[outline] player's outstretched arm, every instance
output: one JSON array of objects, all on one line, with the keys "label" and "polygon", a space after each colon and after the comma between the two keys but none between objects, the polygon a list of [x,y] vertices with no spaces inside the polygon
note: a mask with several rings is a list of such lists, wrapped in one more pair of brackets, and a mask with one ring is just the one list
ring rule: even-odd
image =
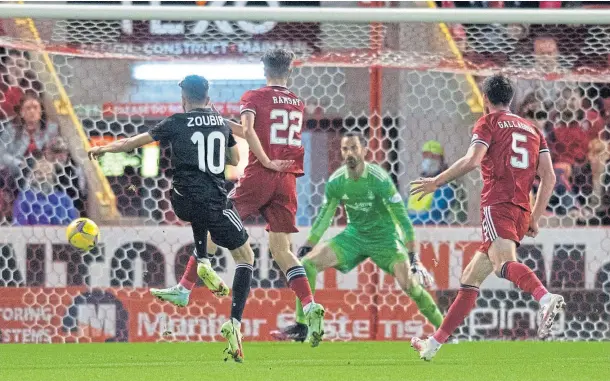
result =
[{"label": "player's outstretched arm", "polygon": [[[406,246],[408,251],[411,268],[412,273],[416,275],[418,280],[421,285],[427,288],[431,286],[434,282],[434,278],[432,276],[421,263],[420,258],[417,252],[414,229],[411,221],[409,217],[403,200],[400,194],[397,190],[390,176],[386,173],[382,171],[381,180],[377,186],[379,194],[393,221],[398,224],[399,229],[402,231]],[[377,172],[379,176],[379,170]]]},{"label": "player's outstretched arm", "polygon": [[294,162],[293,160],[270,160],[268,156],[265,152],[261,144],[257,134],[254,129],[255,115],[253,112],[246,111],[241,114],[241,125],[243,129],[244,136],[249,145],[250,149],[262,165],[267,168],[276,171],[282,172],[288,170],[289,168]]},{"label": "player's outstretched arm", "polygon": [[240,159],[240,155],[239,150],[237,145],[234,145],[227,150],[225,156],[226,164],[234,166],[238,166]]},{"label": "player's outstretched arm", "polygon": [[465,175],[466,174],[479,167],[487,151],[487,146],[481,143],[475,142],[470,147],[465,156],[458,160],[449,168],[437,176],[432,178],[421,178],[411,182],[411,189],[410,194],[413,195],[420,194],[419,201],[427,194],[432,193],[441,186]]},{"label": "player's outstretched arm", "polygon": [[149,133],[144,133],[128,138],[119,140],[104,146],[93,147],[88,151],[88,155],[91,160],[95,160],[104,154],[109,152],[112,153],[124,152],[128,152],[145,145],[153,142],[154,140]]},{"label": "player's outstretched arm", "polygon": [[244,128],[241,124],[238,123],[228,119],[225,119],[225,123],[229,126],[233,134],[243,139],[245,139]]},{"label": "player's outstretched arm", "polygon": [[328,190],[328,184],[325,193],[325,199],[315,220],[310,231],[310,233],[305,246],[312,247],[316,245],[322,237],[330,225],[334,216],[339,203],[339,199],[333,196]]},{"label": "player's outstretched arm", "polygon": [[556,177],[553,166],[550,153],[548,152],[542,152],[539,156],[539,162],[537,170],[537,174],[540,178],[540,183],[536,197],[536,199],[530,220],[530,226],[527,235],[534,237],[538,234],[538,221],[544,212],[552,195],[556,180]]}]

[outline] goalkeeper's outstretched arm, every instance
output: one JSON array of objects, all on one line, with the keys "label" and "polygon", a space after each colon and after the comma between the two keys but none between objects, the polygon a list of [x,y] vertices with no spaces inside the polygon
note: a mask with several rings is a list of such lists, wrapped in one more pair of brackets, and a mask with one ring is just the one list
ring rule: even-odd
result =
[{"label": "goalkeeper's outstretched arm", "polygon": [[415,236],[413,226],[406,209],[402,198],[391,179],[388,175],[381,186],[382,198],[386,207],[392,218],[395,224],[399,226],[405,240],[405,244],[410,253],[415,251]]},{"label": "goalkeeper's outstretched arm", "polygon": [[334,197],[327,184],[325,191],[325,199],[321,208],[313,224],[307,241],[306,246],[313,247],[318,243],[330,225],[335,214],[340,198]]}]

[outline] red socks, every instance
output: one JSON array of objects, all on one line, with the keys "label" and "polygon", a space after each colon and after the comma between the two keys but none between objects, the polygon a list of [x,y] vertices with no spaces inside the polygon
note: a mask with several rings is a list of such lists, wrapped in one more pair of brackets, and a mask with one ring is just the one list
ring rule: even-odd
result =
[{"label": "red socks", "polygon": [[446,316],[445,316],[441,325],[437,331],[433,335],[434,339],[439,343],[445,343],[447,339],[464,320],[475,306],[479,291],[478,287],[467,285],[461,285],[456,298],[451,305]]},{"label": "red socks", "polygon": [[196,284],[198,278],[197,269],[197,260],[194,256],[190,256],[187,266],[183,275],[179,283],[181,285],[187,289],[192,290]]},{"label": "red socks", "polygon": [[500,276],[512,282],[523,291],[531,294],[538,302],[548,291],[530,268],[520,262],[508,261],[510,262],[505,262],[501,269]]},{"label": "red socks", "polygon": [[288,281],[289,286],[300,300],[303,306],[305,306],[312,302],[313,302],[313,295],[306,274],[305,270],[303,266],[296,266],[291,268],[286,272],[286,276]]}]

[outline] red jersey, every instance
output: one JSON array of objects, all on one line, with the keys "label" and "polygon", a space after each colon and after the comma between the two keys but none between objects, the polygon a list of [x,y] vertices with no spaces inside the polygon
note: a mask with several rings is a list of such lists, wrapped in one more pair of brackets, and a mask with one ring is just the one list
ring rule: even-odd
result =
[{"label": "red jersey", "polygon": [[529,211],[530,207],[529,195],[537,172],[539,153],[549,152],[546,141],[538,129],[529,121],[507,111],[500,111],[483,116],[477,121],[473,130],[472,144],[479,143],[489,147],[481,164],[481,171],[484,184],[481,196],[481,207],[504,203],[511,203]]},{"label": "red jersey", "polygon": [[[301,177],[304,173],[303,168],[304,150],[301,139],[301,132],[303,121],[304,103],[293,93],[283,86],[267,86],[256,90],[246,91],[240,101],[240,113],[253,112],[255,116],[254,129],[261,143],[262,147],[271,160],[294,160],[294,165],[287,171]],[[255,167],[263,167],[252,152],[250,152],[248,165],[245,170],[246,174]]]}]

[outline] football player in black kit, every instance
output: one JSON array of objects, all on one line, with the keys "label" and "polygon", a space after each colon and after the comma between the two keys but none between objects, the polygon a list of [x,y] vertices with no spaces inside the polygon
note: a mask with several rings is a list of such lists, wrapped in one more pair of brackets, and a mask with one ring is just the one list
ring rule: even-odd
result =
[{"label": "football player in black kit", "polygon": [[[128,152],[155,141],[172,145],[171,163],[174,170],[171,198],[172,205],[177,216],[181,219],[191,223],[198,261],[198,273],[208,288],[217,295],[223,296],[228,295],[229,289],[211,267],[206,250],[208,230],[214,242],[230,251],[236,263],[233,285],[231,319],[222,325],[221,334],[228,340],[228,349],[234,360],[239,362],[243,361],[242,337],[240,329],[242,315],[250,290],[254,255],[249,243],[249,239],[239,215],[228,198],[225,188],[225,164],[238,165],[239,153],[231,130],[222,117],[210,104],[208,80],[200,76],[190,75],[181,81],[183,113],[174,114],[161,122],[146,133],[113,142],[105,146],[94,147],[88,152],[89,158],[94,160],[106,153]],[[189,293],[185,290],[194,286],[195,281],[183,281],[160,296],[160,290],[151,289],[151,293],[163,300],[170,300],[178,305],[187,305]]]}]

